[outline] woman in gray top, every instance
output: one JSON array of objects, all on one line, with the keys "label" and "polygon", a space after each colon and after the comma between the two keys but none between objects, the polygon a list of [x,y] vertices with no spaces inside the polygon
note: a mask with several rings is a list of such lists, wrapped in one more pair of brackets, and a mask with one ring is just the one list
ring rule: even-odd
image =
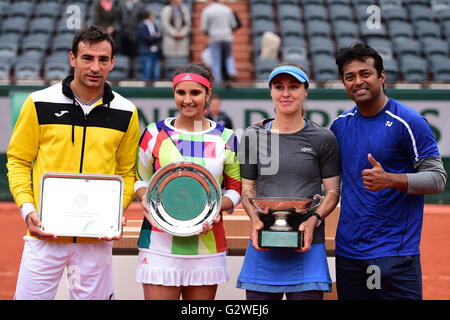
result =
[{"label": "woman in gray top", "polygon": [[[246,129],[240,144],[240,153],[242,184],[242,203],[252,223],[251,238],[236,287],[246,289],[247,299],[281,299],[285,293],[287,299],[322,299],[324,291],[331,291],[331,281],[327,263],[323,220],[334,210],[339,200],[340,166],[340,156],[337,141],[332,132],[309,120],[303,119],[303,105],[308,93],[309,80],[305,72],[297,65],[280,65],[272,71],[269,77],[269,85],[272,99],[275,105],[276,118],[265,120]],[[248,197],[282,197],[311,198],[316,194],[322,194],[322,185],[326,191],[321,204],[313,213],[308,213],[294,226],[304,234],[304,243],[301,249],[279,248],[262,249],[258,247],[258,233],[264,226],[260,213],[255,211],[248,203]]]}]

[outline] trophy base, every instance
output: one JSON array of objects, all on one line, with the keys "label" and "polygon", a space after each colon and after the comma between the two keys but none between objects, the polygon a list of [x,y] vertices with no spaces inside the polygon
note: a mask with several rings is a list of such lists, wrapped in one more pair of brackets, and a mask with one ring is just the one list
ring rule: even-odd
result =
[{"label": "trophy base", "polygon": [[258,246],[261,248],[271,248],[275,247],[282,248],[282,247],[287,248],[294,248],[299,249],[302,247],[303,239],[303,234],[298,231],[288,231],[290,232],[282,231],[268,231],[260,230],[258,233]]}]

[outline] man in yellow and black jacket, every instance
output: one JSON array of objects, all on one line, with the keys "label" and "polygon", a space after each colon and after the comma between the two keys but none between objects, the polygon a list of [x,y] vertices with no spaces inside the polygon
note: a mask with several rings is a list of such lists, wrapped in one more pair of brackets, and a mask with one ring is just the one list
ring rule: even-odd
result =
[{"label": "man in yellow and black jacket", "polygon": [[114,42],[104,30],[96,27],[89,27],[80,31],[74,38],[70,61],[74,71],[74,76],[69,76],[62,82],[45,89],[31,93],[24,104],[14,129],[7,152],[8,161],[7,166],[10,189],[27,225],[28,233],[24,238],[25,244],[16,290],[15,299],[50,299],[54,298],[64,267],[74,266],[78,277],[75,282],[77,285],[70,288],[71,297],[75,299],[105,299],[114,297],[112,281],[112,241],[104,240],[116,240],[121,237],[106,239],[57,237],[42,230],[36,210],[39,206],[39,191],[41,176],[47,172],[82,173],[120,175],[124,182],[123,206],[125,210],[133,199],[133,187],[135,179],[135,161],[140,136],[137,112],[134,104],[112,90],[106,79],[114,64]]}]

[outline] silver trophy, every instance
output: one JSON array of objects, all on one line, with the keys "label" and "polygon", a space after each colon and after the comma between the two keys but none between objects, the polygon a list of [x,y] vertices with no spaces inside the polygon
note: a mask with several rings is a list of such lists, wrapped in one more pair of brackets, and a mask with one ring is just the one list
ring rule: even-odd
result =
[{"label": "silver trophy", "polygon": [[280,247],[302,248],[303,234],[289,225],[288,220],[289,216],[297,214],[302,215],[315,210],[320,205],[322,201],[321,195],[317,194],[312,199],[304,198],[263,197],[248,198],[249,203],[252,208],[260,214],[267,214],[273,216],[274,220],[273,224],[269,227],[259,231],[258,238],[258,246],[262,248]]},{"label": "silver trophy", "polygon": [[186,237],[200,233],[202,230],[202,224],[206,221],[211,224],[213,219],[220,213],[222,195],[220,186],[217,180],[211,172],[205,167],[199,164],[188,161],[173,162],[161,168],[152,176],[147,193],[147,202],[150,209],[150,216],[159,228],[175,236]]}]

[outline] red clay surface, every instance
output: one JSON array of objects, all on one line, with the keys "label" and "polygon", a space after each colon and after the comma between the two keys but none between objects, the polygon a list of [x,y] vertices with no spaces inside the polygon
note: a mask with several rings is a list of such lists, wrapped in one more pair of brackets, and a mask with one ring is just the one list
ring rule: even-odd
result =
[{"label": "red clay surface", "polygon": [[[427,300],[450,300],[450,236],[449,232],[450,226],[450,206],[438,205],[426,205],[425,210],[422,235],[421,250],[421,254],[423,281],[423,298]],[[0,299],[5,300],[13,299],[16,281],[20,263],[23,247],[23,242],[22,238],[26,231],[24,223],[17,207],[14,203],[0,203],[0,224],[1,228],[0,237]],[[134,211],[128,219],[140,219]]]}]

